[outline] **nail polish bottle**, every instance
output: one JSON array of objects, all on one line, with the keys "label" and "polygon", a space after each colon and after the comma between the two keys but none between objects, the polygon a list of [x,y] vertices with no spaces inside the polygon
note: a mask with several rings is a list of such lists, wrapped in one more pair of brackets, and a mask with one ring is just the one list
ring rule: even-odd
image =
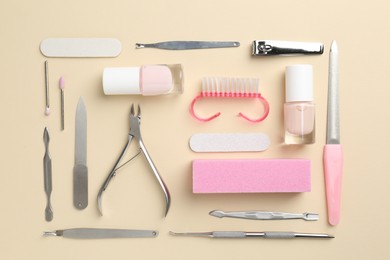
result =
[{"label": "nail polish bottle", "polygon": [[131,95],[138,94],[146,96],[150,96],[174,93],[183,94],[183,75],[182,66],[179,64],[166,65],[168,64],[160,64],[158,65],[145,65],[138,67],[105,68],[103,74],[103,90],[106,95]]},{"label": "nail polish bottle", "polygon": [[286,101],[284,105],[284,117],[285,137],[284,139],[286,144],[313,144],[315,141],[315,106],[313,102],[313,69],[311,65],[301,64],[303,65],[294,65],[286,67],[285,81],[286,87],[286,91],[285,95]]}]

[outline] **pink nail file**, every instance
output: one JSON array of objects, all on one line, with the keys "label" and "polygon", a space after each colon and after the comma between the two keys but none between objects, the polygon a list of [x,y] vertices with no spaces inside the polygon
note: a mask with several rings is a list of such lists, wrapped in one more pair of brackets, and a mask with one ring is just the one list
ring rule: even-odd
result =
[{"label": "pink nail file", "polygon": [[193,193],[242,193],[283,192],[309,192],[311,187],[310,160],[302,159],[237,159],[233,160],[229,159],[215,160],[198,159],[193,161]]}]

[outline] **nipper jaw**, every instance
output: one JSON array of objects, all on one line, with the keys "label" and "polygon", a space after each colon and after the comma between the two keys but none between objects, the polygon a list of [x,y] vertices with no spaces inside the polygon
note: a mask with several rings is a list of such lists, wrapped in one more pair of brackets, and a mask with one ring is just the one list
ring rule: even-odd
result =
[{"label": "nipper jaw", "polygon": [[151,158],[145,146],[141,137],[140,126],[141,114],[141,110],[138,104],[138,113],[135,115],[133,103],[130,110],[130,132],[128,136],[128,140],[124,148],[115,164],[102,186],[98,194],[98,199],[97,197],[98,204],[98,208],[101,215],[103,215],[102,208],[102,195],[112,178],[116,175],[116,171],[137,156],[139,153],[134,156],[128,161],[120,165],[119,165],[125,154],[133,139],[136,139],[138,142],[140,150],[148,162],[149,165],[162,190],[164,195],[165,205],[165,217],[169,210],[171,202],[170,194],[168,189]]}]

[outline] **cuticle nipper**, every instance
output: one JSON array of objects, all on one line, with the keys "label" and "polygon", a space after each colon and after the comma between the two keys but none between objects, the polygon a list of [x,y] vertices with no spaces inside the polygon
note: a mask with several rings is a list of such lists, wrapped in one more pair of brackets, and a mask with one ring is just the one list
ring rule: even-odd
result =
[{"label": "cuticle nipper", "polygon": [[[99,212],[103,216],[102,205],[102,194],[106,189],[111,180],[116,174],[117,170],[122,167],[133,159],[141,153],[144,155],[148,163],[164,194],[165,204],[165,217],[169,211],[171,200],[169,190],[164,182],[151,158],[147,150],[141,137],[140,127],[141,115],[141,110],[138,104],[138,112],[135,116],[134,107],[132,103],[130,111],[130,130],[127,142],[124,148],[111,171],[107,177],[99,191],[97,198]],[[140,151],[134,156],[129,160],[121,165],[119,165],[125,155],[127,150],[130,145],[133,138],[138,139],[139,147]]]}]

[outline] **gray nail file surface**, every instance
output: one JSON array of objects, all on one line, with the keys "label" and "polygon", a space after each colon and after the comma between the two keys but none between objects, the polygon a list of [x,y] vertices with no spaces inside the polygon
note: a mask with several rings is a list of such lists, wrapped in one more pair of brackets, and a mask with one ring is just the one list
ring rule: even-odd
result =
[{"label": "gray nail file surface", "polygon": [[75,161],[73,175],[73,192],[74,206],[78,209],[85,209],[88,204],[88,178],[87,155],[87,113],[85,104],[84,99],[80,96],[76,110],[75,133]]},{"label": "gray nail file surface", "polygon": [[122,48],[121,42],[117,39],[113,38],[47,38],[41,42],[40,47],[41,52],[44,56],[49,57],[114,57],[118,56],[121,52]]},{"label": "gray nail file surface", "polygon": [[252,152],[263,151],[269,148],[270,142],[269,138],[266,134],[260,133],[201,133],[199,134],[195,134],[191,136],[189,144],[191,149],[195,152]]}]

